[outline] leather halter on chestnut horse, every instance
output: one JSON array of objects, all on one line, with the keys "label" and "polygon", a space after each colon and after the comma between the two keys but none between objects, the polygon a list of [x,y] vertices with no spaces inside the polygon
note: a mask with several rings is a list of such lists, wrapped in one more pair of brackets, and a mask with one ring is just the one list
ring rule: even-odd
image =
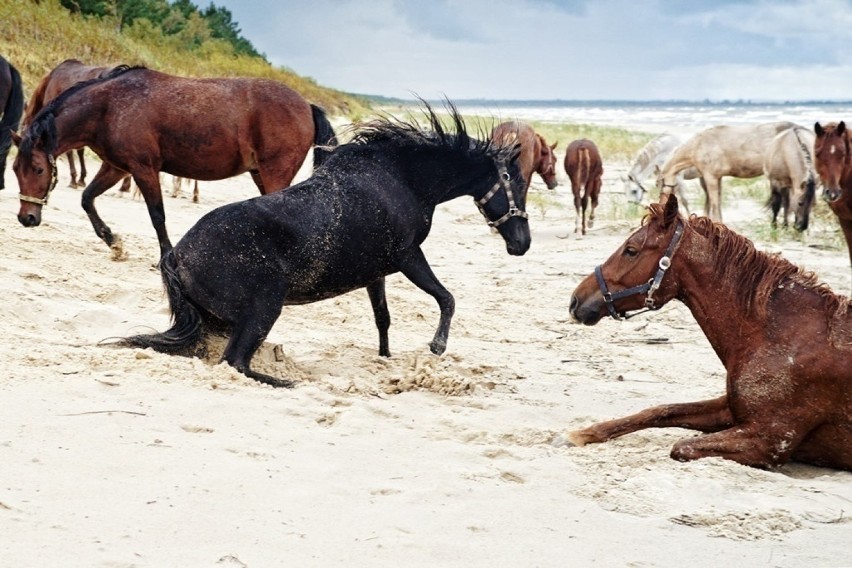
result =
[{"label": "leather halter on chestnut horse", "polygon": [[[658,269],[654,277],[650,278],[646,283],[619,291],[610,293],[602,273],[602,265],[596,265],[595,270],[595,276],[607,307],[610,315],[616,320],[627,319],[648,311],[657,310],[662,306],[655,306],[653,295],[660,286],[663,278],[671,265],[671,261],[679,245],[684,229],[683,221],[678,218],[678,223],[670,243],[662,258],[658,261]],[[618,312],[613,305],[615,301],[623,298],[643,294],[647,294],[645,301],[645,309],[627,315],[626,311]]]},{"label": "leather halter on chestnut horse", "polygon": [[[505,166],[499,166],[498,171],[499,180],[493,186],[489,192],[485,194],[482,198],[475,201],[480,211],[488,222],[488,225],[495,228],[506,222],[512,217],[519,216],[528,220],[528,214],[516,205],[510,183],[511,177]],[[484,209],[484,205],[498,192],[501,187],[504,189],[509,206],[508,212],[495,221],[491,221],[487,216]]]},{"label": "leather halter on chestnut horse", "polygon": [[58,171],[56,164],[55,157],[49,152],[47,152],[47,158],[51,168],[51,181],[47,191],[42,199],[34,196],[30,196],[19,193],[19,200],[36,204],[43,206],[47,204],[50,193],[54,190],[58,182]]}]

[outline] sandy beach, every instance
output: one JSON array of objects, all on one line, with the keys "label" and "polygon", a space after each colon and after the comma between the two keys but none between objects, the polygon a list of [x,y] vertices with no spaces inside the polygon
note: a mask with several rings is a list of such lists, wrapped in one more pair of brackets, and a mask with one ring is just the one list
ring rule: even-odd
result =
[{"label": "sandy beach", "polygon": [[[68,189],[68,168],[62,160],[59,184],[38,228],[24,229],[17,221],[17,183],[9,167],[0,201],[0,337],[2,419],[0,429],[0,564],[8,566],[450,566],[454,567],[699,566],[839,567],[852,565],[852,473],[792,464],[778,471],[761,471],[716,458],[681,464],[667,457],[674,441],[695,434],[679,429],[641,431],[609,443],[576,448],[558,445],[565,431],[660,404],[716,397],[724,391],[725,371],[685,306],[673,303],[650,315],[586,327],[571,322],[567,305],[573,288],[621,243],[636,223],[606,217],[607,204],[621,199],[618,167],[607,163],[604,202],[596,227],[583,239],[575,237],[570,189],[562,171],[555,205],[544,215],[530,207],[533,246],[524,257],[509,257],[501,237],[491,233],[470,198],[441,205],[424,250],[437,276],[457,299],[447,353],[437,358],[427,350],[439,318],[436,303],[399,274],[388,279],[392,359],[383,359],[365,290],[320,303],[286,308],[254,363],[259,370],[300,381],[293,390],[273,390],[215,363],[215,348],[209,361],[97,345],[102,339],[168,327],[168,306],[156,268],[157,242],[144,204],[111,190],[96,202],[102,217],[123,239],[129,258],[114,262],[80,207],[80,190]],[[166,200],[167,224],[173,243],[207,210],[257,193],[248,175],[201,185],[201,204],[192,203],[187,193]],[[814,271],[837,292],[852,288],[847,251],[788,241],[758,244]],[[733,227],[767,215],[757,203],[726,204],[725,219]],[[546,191],[537,178],[533,191]]]}]

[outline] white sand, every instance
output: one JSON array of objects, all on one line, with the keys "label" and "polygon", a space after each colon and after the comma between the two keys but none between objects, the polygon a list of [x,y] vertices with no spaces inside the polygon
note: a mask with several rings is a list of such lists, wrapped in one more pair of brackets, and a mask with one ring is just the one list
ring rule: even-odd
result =
[{"label": "white sand", "polygon": [[[224,366],[146,351],[97,347],[100,339],[168,327],[168,312],[155,262],[158,246],[144,205],[111,191],[96,202],[104,219],[124,240],[131,258],[114,263],[79,206],[80,191],[66,188],[68,169],[62,161],[60,183],[43,215],[43,226],[27,230],[17,223],[16,183],[10,169],[0,200],[0,357],[3,373],[0,383],[0,564],[7,566],[692,566],[852,566],[852,473],[794,465],[769,473],[718,459],[679,464],[667,457],[672,444],[689,431],[653,430],[582,448],[555,447],[549,442],[564,431],[666,402],[683,402],[716,396],[724,390],[724,371],[687,309],[678,304],[628,322],[604,321],[592,329],[569,322],[568,302],[575,285],[622,242],[633,224],[601,218],[587,238],[557,239],[575,227],[566,182],[555,193],[563,208],[552,208],[543,219],[531,206],[533,245],[526,257],[509,257],[499,236],[491,234],[469,198],[440,206],[425,252],[439,278],[457,299],[447,355],[436,359],[427,349],[439,318],[436,303],[401,276],[389,278],[392,359],[377,357],[377,335],[364,291],[312,305],[286,308],[259,356],[261,370],[303,381],[294,390],[275,390],[248,380]],[[247,175],[201,186],[201,205],[184,197],[166,200],[167,224],[174,242],[209,208],[257,194]],[[838,291],[851,289],[846,250],[814,248],[786,241],[766,246],[817,272]],[[767,215],[754,206],[723,209],[731,224]],[[608,165],[607,191],[621,190],[611,179],[617,169]],[[285,361],[275,361],[274,344],[282,345]],[[619,192],[604,198],[622,202]]]}]

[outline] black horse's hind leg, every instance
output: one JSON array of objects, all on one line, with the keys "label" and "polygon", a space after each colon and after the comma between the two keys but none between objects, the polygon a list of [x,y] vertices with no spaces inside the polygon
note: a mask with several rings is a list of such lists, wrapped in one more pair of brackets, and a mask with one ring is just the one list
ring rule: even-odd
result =
[{"label": "black horse's hind leg", "polygon": [[442,354],[446,349],[450,325],[454,313],[455,303],[453,296],[438,280],[432,271],[420,248],[416,248],[400,265],[401,272],[413,283],[419,288],[435,298],[439,306],[441,314],[438,328],[430,345],[430,350],[437,355]]},{"label": "black horse's hind leg", "polygon": [[375,322],[379,332],[379,356],[390,357],[388,337],[388,331],[390,324],[390,317],[386,299],[385,288],[385,279],[381,278],[367,286],[367,290],[371,303],[375,319]]},{"label": "black horse's hind leg", "polygon": [[81,201],[83,209],[87,214],[97,235],[109,246],[114,245],[115,239],[110,229],[99,216],[94,205],[95,198],[103,193],[109,188],[119,181],[126,173],[104,162],[100,169],[92,181],[83,192]]},{"label": "black horse's hind leg", "polygon": [[295,382],[290,380],[276,378],[250,369],[251,359],[266,337],[280,314],[281,309],[269,309],[275,305],[281,306],[283,302],[271,297],[264,293],[259,292],[254,295],[255,304],[241,314],[240,321],[232,326],[230,338],[223,354],[222,359],[241,373],[259,382],[279,388],[290,388],[295,386]]},{"label": "black horse's hind leg", "polygon": [[141,172],[134,172],[133,177],[146,203],[150,218],[156,232],[160,247],[160,257],[173,248],[168,236],[165,224],[165,215],[160,184],[159,183],[159,172],[146,170]]}]

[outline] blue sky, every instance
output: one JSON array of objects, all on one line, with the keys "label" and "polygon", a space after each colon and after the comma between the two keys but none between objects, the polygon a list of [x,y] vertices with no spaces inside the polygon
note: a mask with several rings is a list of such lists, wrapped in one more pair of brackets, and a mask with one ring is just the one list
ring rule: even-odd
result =
[{"label": "blue sky", "polygon": [[276,65],[284,66],[330,87],[351,92],[410,98],[412,93],[425,97],[508,99],[713,100],[852,100],[852,0],[306,0],[213,0],[229,9],[246,37]]}]

